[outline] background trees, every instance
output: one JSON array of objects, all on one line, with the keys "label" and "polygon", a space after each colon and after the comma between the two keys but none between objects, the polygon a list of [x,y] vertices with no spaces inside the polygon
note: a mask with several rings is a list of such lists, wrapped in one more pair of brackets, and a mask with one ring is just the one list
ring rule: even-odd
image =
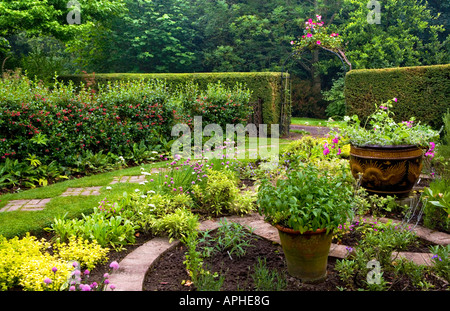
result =
[{"label": "background trees", "polygon": [[81,8],[81,25],[69,25],[65,19],[69,10],[66,0],[0,0],[0,59],[3,69],[13,69],[18,66],[27,70],[29,75],[44,79],[53,73],[106,72],[197,72],[232,71],[281,71],[282,67],[308,83],[303,85],[302,90],[310,90],[314,96],[303,96],[308,102],[313,97],[320,102],[320,90],[328,90],[343,71],[341,62],[332,54],[322,51],[304,52],[299,59],[291,58],[290,41],[302,34],[302,26],[307,19],[320,15],[330,31],[338,32],[343,37],[346,44],[346,54],[354,69],[440,64],[449,62],[449,5],[446,1],[428,0],[380,0],[381,17],[380,24],[368,24],[367,16],[371,9],[367,5],[370,0],[100,0],[79,0]]}]

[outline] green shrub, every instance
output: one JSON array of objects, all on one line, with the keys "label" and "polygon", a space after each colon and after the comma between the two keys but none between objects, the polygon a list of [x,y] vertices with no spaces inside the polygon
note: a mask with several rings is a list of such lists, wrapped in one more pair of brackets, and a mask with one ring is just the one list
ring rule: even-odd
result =
[{"label": "green shrub", "polygon": [[442,119],[442,115],[448,110],[448,91],[450,87],[450,64],[444,65],[375,69],[353,70],[347,73],[345,79],[345,99],[347,103],[347,115],[358,115],[363,125],[368,116],[373,113],[375,104],[380,104],[392,98],[398,98],[398,103],[393,109],[396,117],[395,121],[400,122],[414,117],[423,123],[431,126],[436,129],[440,129],[443,124]]},{"label": "green shrub", "polygon": [[450,232],[450,180],[436,179],[430,183],[429,187],[424,188],[422,199],[424,206],[423,216],[424,226],[433,229]]},{"label": "green shrub", "polygon": [[[100,84],[121,80],[161,80],[166,82],[169,89],[175,88],[176,93],[182,93],[182,97],[175,100],[177,103],[194,101],[198,98],[194,95],[198,91],[202,91],[207,89],[208,84],[215,84],[219,82],[226,88],[232,89],[239,83],[251,91],[250,103],[254,104],[260,101],[262,108],[262,124],[269,124],[269,132],[271,124],[280,124],[280,129],[287,130],[289,117],[291,113],[290,103],[287,104],[284,111],[284,115],[282,118],[281,103],[286,101],[282,92],[283,88],[281,84],[289,80],[289,75],[276,72],[224,72],[222,73],[194,73],[148,74],[118,73],[95,74],[95,83]],[[66,82],[72,81],[76,85],[85,80],[94,78],[94,75],[64,75],[57,78]],[[280,136],[285,133],[280,131]]]}]

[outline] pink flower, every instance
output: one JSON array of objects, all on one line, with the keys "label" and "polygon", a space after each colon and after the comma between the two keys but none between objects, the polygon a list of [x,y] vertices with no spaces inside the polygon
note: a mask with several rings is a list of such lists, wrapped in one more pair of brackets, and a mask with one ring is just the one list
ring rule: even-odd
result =
[{"label": "pink flower", "polygon": [[321,15],[316,15],[317,20],[319,20],[320,21],[322,17]]},{"label": "pink flower", "polygon": [[341,153],[341,148],[339,148],[338,151],[337,155],[340,155]]},{"label": "pink flower", "polygon": [[308,33],[307,36],[308,38],[314,36],[310,33]]},{"label": "pink flower", "polygon": [[293,45],[294,45],[294,41],[291,41],[290,44]]},{"label": "pink flower", "polygon": [[382,110],[387,110],[388,108],[382,105],[378,108],[384,109]]},{"label": "pink flower", "polygon": [[397,102],[397,98],[393,98],[394,102]]},{"label": "pink flower", "polygon": [[332,139],[332,141],[335,145],[336,144],[339,142],[339,139],[337,135]]},{"label": "pink flower", "polygon": [[435,147],[435,143],[434,142],[430,142],[430,146],[431,146],[429,150],[429,151],[433,151]]},{"label": "pink flower", "polygon": [[309,24],[312,24],[313,22],[312,18],[311,20],[310,18],[308,21]]},{"label": "pink flower", "polygon": [[328,149],[327,142],[324,146],[323,154],[326,155],[328,155],[330,152],[329,147]]},{"label": "pink flower", "polygon": [[321,44],[321,41],[318,40],[316,43],[319,45]]},{"label": "pink flower", "polygon": [[114,270],[120,269],[119,268],[119,263],[118,265],[117,261],[113,261],[110,265],[110,267]]}]

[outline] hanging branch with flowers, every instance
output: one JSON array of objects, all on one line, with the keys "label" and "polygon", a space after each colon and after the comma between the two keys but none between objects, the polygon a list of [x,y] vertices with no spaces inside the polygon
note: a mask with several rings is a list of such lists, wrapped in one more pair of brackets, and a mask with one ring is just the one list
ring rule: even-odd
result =
[{"label": "hanging branch with flowers", "polygon": [[350,70],[352,69],[352,65],[347,59],[343,50],[343,41],[339,34],[334,32],[329,34],[320,15],[316,15],[316,22],[311,19],[305,22],[305,26],[304,33],[297,41],[291,41],[291,44],[293,47],[294,52],[300,52],[306,49],[312,50],[314,49],[321,48],[331,52],[335,53],[343,59],[349,66]]}]

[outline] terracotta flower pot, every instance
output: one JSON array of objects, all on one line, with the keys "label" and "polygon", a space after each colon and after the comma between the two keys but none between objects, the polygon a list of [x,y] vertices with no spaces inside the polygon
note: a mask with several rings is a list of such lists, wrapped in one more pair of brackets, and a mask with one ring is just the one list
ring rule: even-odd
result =
[{"label": "terracotta flower pot", "polygon": [[355,179],[359,180],[359,175],[362,174],[361,181],[361,186],[372,194],[396,196],[400,198],[407,197],[418,179],[422,170],[422,165],[423,151],[416,146],[406,145],[400,146],[371,146],[361,147],[351,146],[350,151],[350,164],[352,173]]},{"label": "terracotta flower pot", "polygon": [[310,231],[303,233],[278,225],[274,225],[278,230],[283,251],[286,257],[288,272],[291,276],[298,278],[305,283],[316,283],[324,281],[327,275],[327,270],[328,256],[331,244],[332,236],[332,232],[326,233],[326,229],[320,229],[314,232]]}]

